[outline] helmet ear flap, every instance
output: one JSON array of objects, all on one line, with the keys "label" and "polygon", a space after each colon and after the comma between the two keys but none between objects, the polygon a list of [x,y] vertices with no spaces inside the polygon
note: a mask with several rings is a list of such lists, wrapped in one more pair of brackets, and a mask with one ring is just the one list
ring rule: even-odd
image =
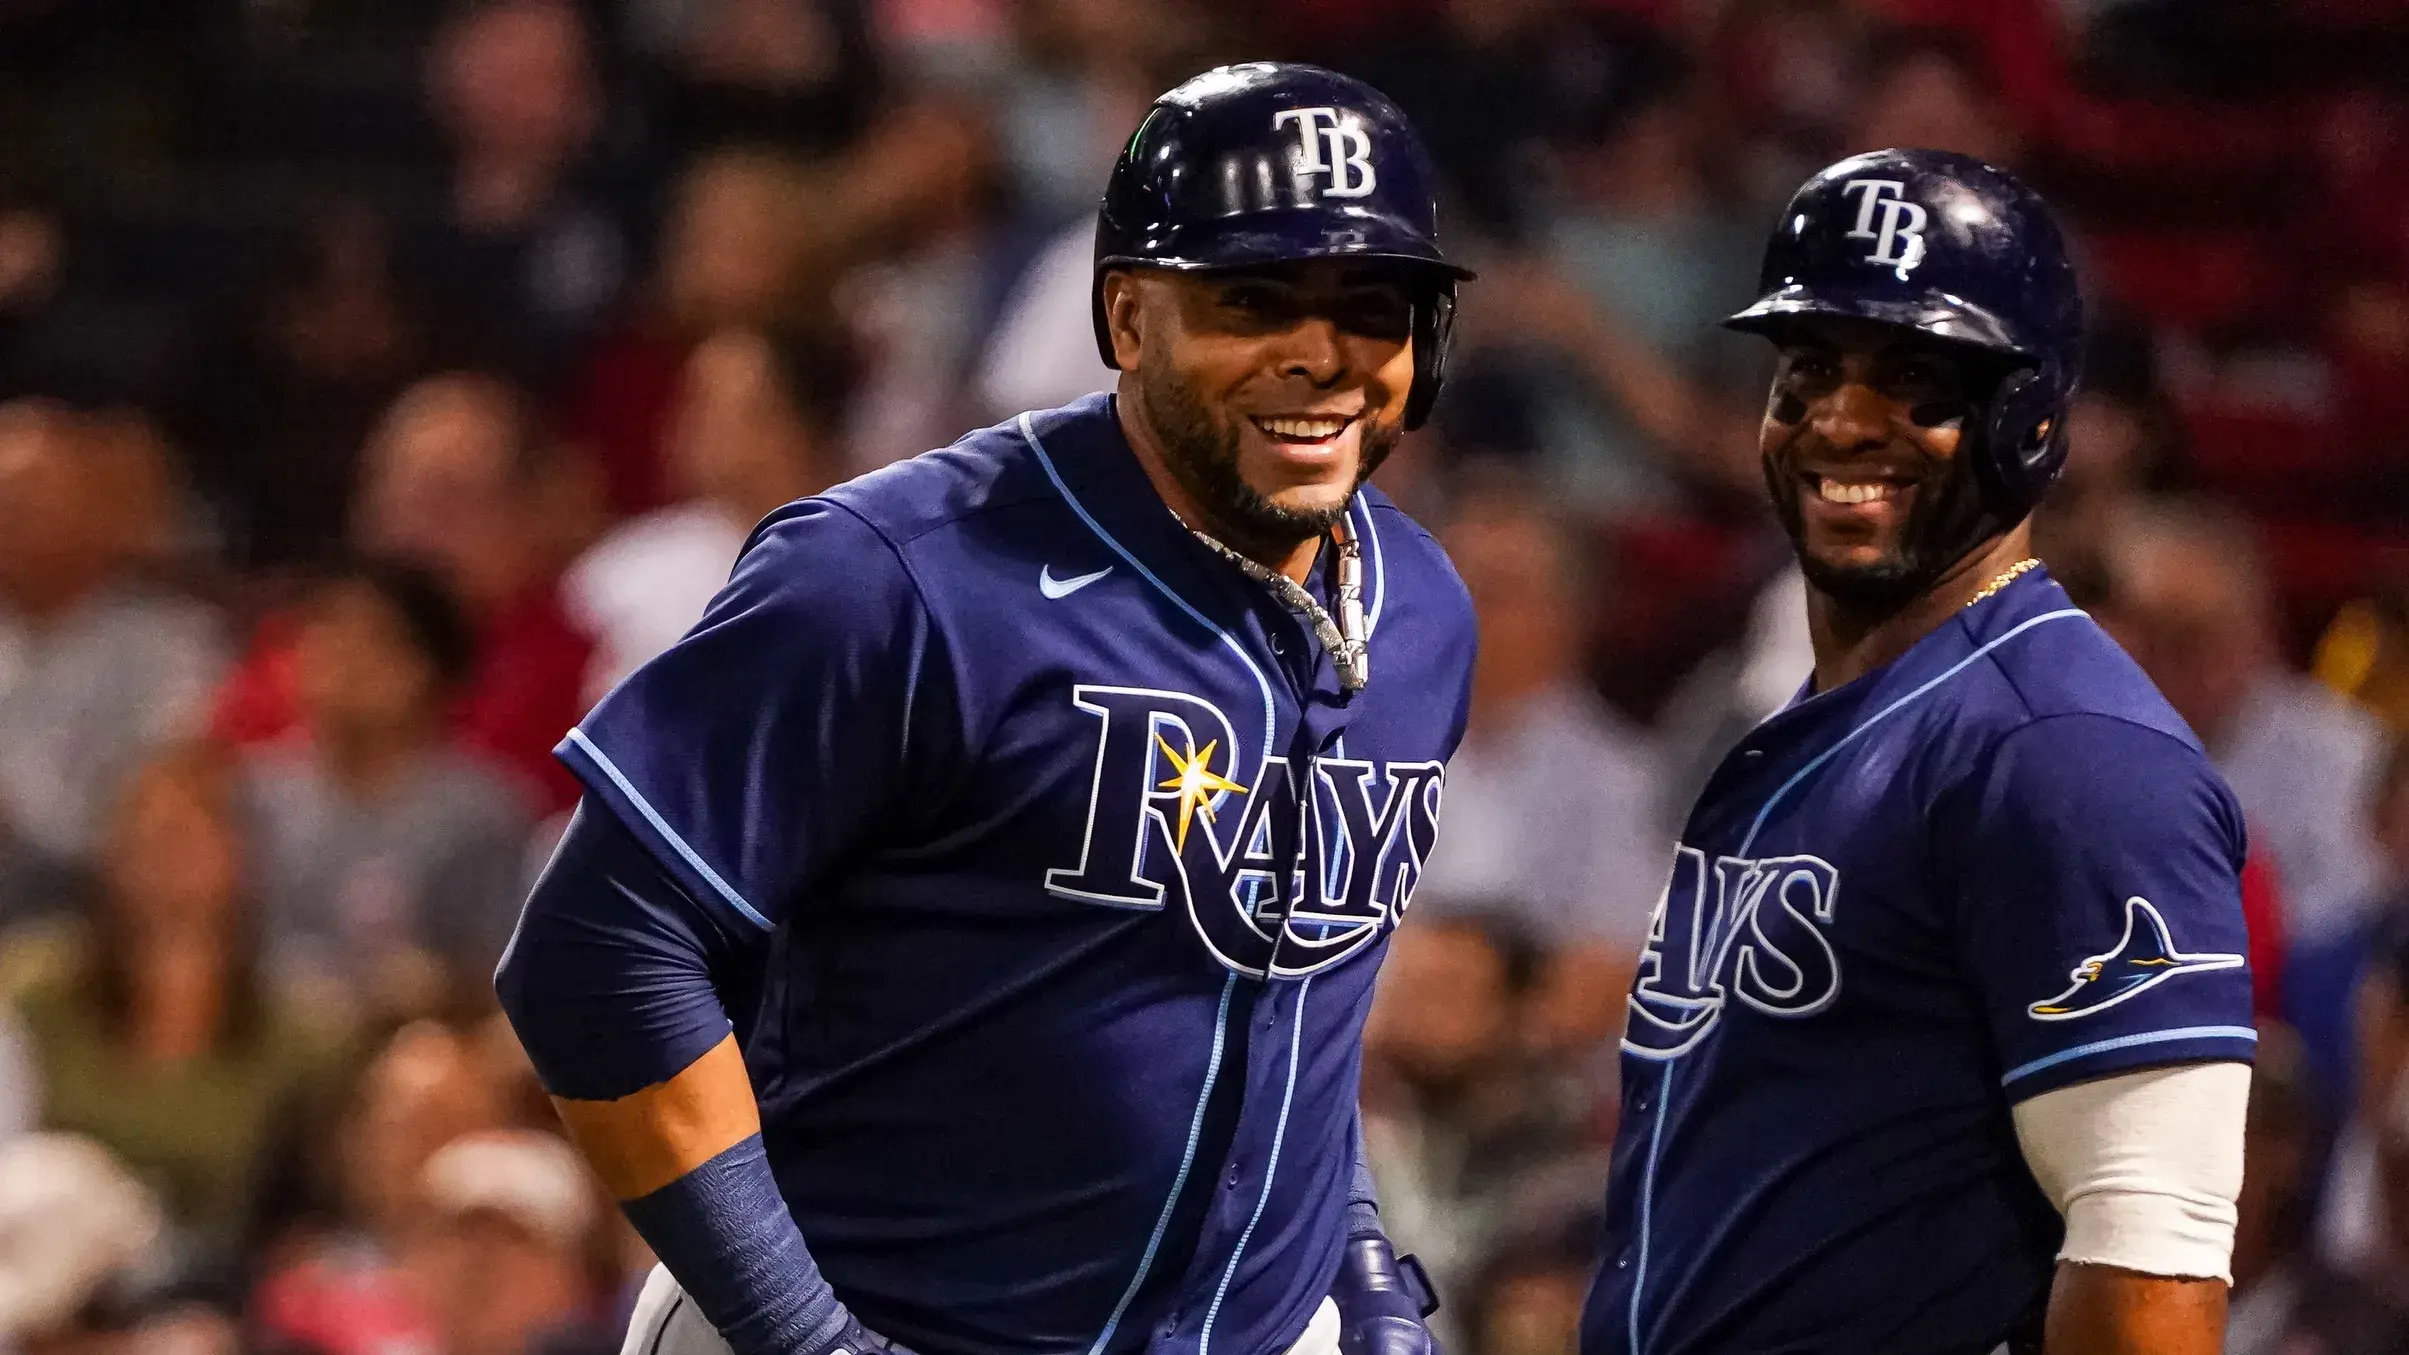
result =
[{"label": "helmet ear flap", "polygon": [[1450,283],[1432,288],[1425,302],[1415,305],[1412,332],[1414,359],[1414,376],[1404,413],[1403,426],[1409,431],[1420,427],[1429,417],[1444,380],[1456,301],[1455,287]]},{"label": "helmet ear flap", "polygon": [[1105,279],[1109,270],[1100,267],[1095,269],[1091,281],[1091,313],[1094,332],[1102,364],[1109,370],[1119,370],[1111,339],[1105,302]]},{"label": "helmet ear flap", "polygon": [[2002,516],[2020,517],[2037,504],[2063,467],[2066,451],[2063,387],[2047,363],[2040,369],[2020,369],[2003,378],[1992,395],[1985,433],[1976,468],[1986,494]]}]

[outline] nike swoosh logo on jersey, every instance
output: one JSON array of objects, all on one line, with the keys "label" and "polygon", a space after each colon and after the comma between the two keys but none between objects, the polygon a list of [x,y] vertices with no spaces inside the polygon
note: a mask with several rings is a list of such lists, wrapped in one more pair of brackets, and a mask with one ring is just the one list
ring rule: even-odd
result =
[{"label": "nike swoosh logo on jersey", "polygon": [[1041,567],[1039,586],[1041,592],[1047,599],[1060,600],[1101,579],[1112,572],[1113,567],[1109,565],[1092,573],[1060,579],[1052,577],[1049,564]]}]

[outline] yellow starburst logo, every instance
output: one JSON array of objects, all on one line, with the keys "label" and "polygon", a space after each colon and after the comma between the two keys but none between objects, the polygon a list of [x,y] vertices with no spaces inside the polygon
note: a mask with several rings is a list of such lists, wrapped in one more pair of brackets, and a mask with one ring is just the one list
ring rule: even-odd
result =
[{"label": "yellow starburst logo", "polygon": [[1209,824],[1214,821],[1213,798],[1223,792],[1248,793],[1247,788],[1211,770],[1210,763],[1219,741],[1209,741],[1191,756],[1184,757],[1157,732],[1157,743],[1177,774],[1158,782],[1158,789],[1177,791],[1180,800],[1174,850],[1184,852],[1185,839],[1194,816],[1200,813]]}]

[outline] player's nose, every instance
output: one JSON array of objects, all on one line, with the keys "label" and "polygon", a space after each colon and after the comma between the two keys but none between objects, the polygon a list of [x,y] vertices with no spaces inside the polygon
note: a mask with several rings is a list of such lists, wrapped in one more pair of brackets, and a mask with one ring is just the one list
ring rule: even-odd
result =
[{"label": "player's nose", "polygon": [[1889,439],[1890,425],[1888,401],[1864,382],[1848,381],[1837,386],[1810,407],[1809,423],[1821,439],[1838,451],[1855,452],[1885,445]]},{"label": "player's nose", "polygon": [[1344,375],[1348,367],[1346,346],[1336,323],[1326,316],[1309,316],[1281,336],[1276,358],[1277,372],[1283,379],[1302,379],[1318,387],[1327,387]]}]

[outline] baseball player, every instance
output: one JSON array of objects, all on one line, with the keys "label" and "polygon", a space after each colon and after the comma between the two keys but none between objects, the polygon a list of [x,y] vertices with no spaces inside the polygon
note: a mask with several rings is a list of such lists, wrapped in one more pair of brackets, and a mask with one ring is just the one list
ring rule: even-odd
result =
[{"label": "baseball player", "polygon": [[1368,86],[1309,66],[1252,64],[1208,71],[1157,100],[1114,167],[1097,223],[1093,326],[1118,389],[1017,418],[771,514],[695,631],[611,693],[559,748],[585,796],[497,974],[506,1007],[576,1140],[660,1259],[627,1336],[630,1355],[1172,1351],[1200,1355],[1430,1352],[1415,1269],[1390,1251],[1361,1165],[1356,1105],[1362,1029],[1379,964],[1435,836],[1443,770],[1465,723],[1474,629],[1466,595],[1435,543],[1364,480],[1437,394],[1459,269],[1440,252],[1427,157],[1399,110]]},{"label": "baseball player", "polygon": [[2191,733],[2136,668],[2029,555],[2028,514],[2061,465],[2082,343],[2082,308],[2063,240],[2042,201],[2005,173],[1954,154],[1895,149],[1845,159],[1812,177],[1787,206],[1765,254],[1759,301],[1726,323],[1773,340],[1780,356],[1759,438],[1766,483],[1805,575],[1815,668],[1802,690],[1725,758],[1688,816],[1628,1005],[1603,1267],[1583,1316],[1584,1355],[1812,1352],[1983,1355],[2004,1343],[2057,1355],[2213,1355],[2221,1343],[2253,1033],[2238,880],[2244,845],[2239,811]]}]

